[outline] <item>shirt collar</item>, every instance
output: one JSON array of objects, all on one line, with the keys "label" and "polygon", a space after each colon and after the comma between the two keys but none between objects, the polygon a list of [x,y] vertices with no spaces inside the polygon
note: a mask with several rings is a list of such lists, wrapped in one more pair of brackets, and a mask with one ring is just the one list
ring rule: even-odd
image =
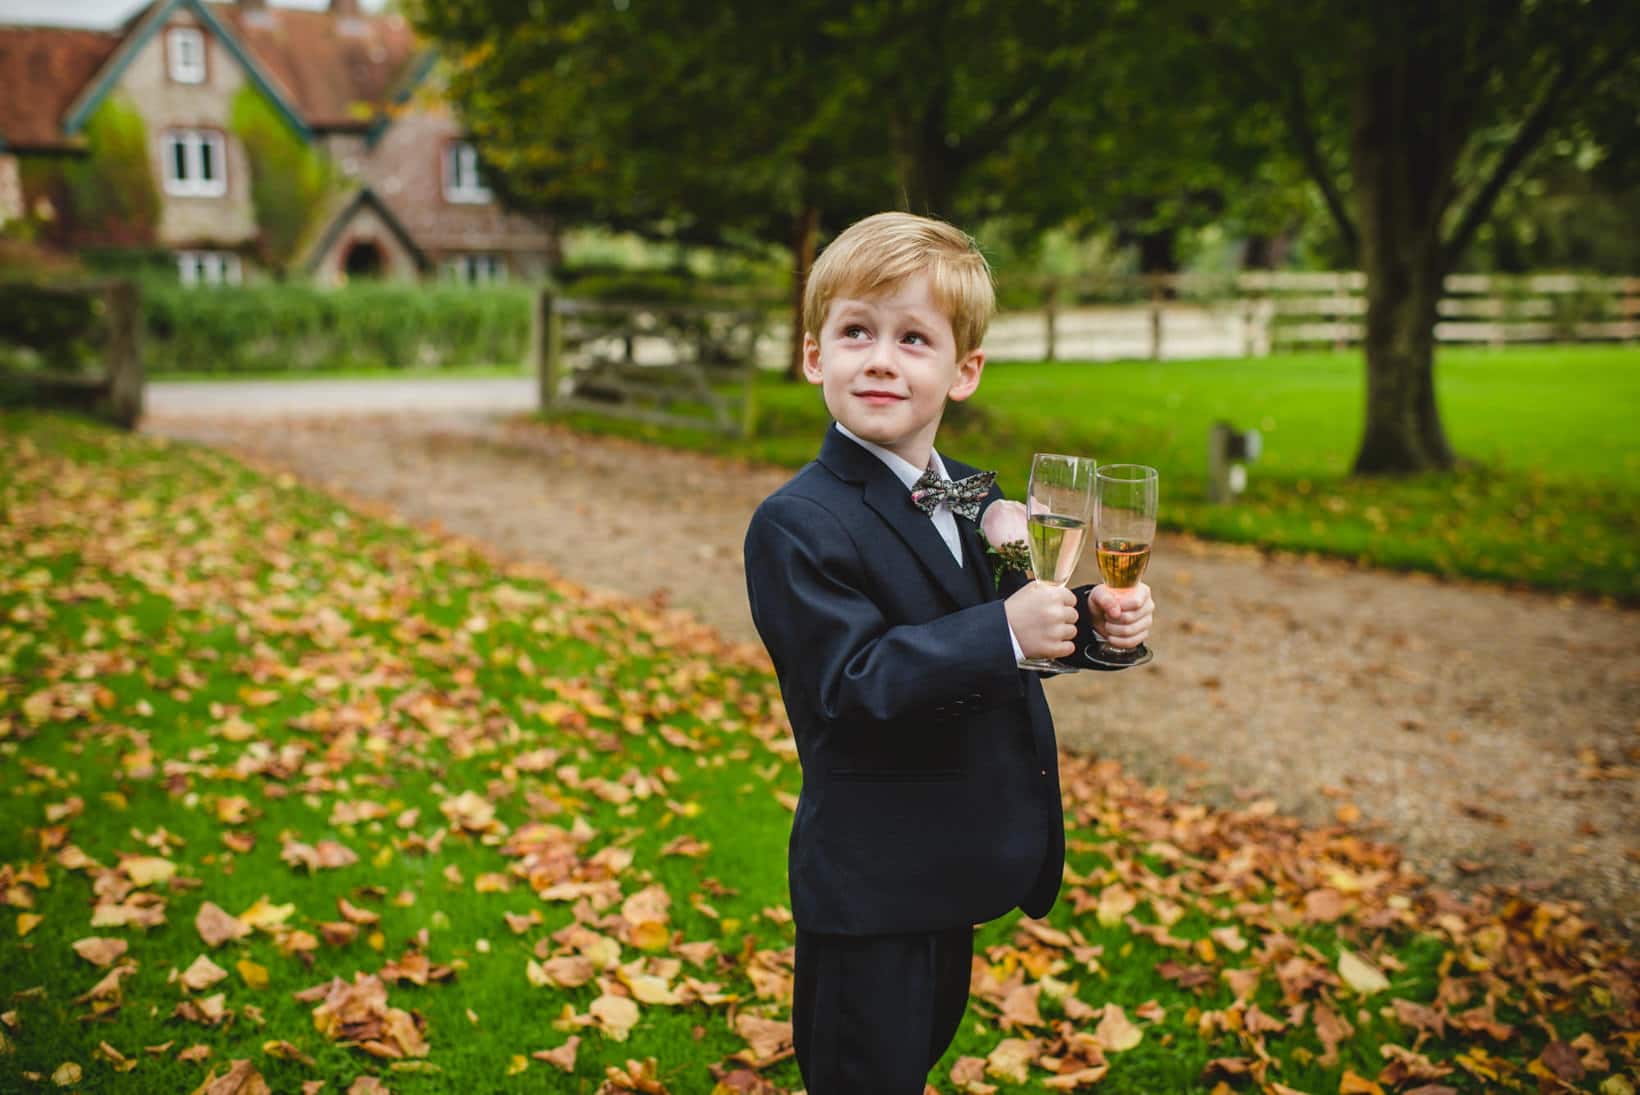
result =
[{"label": "shirt collar", "polygon": [[[860,437],[839,422],[835,425],[839,432],[875,456],[911,491],[925,469],[917,468],[898,454]],[[931,462],[941,479],[951,479],[937,451],[931,449]]]}]

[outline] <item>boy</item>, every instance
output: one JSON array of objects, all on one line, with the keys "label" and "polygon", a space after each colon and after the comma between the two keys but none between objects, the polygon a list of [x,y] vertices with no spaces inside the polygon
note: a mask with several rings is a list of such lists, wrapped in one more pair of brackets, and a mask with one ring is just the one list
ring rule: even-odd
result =
[{"label": "boy", "polygon": [[[979,385],[985,357],[979,346],[995,304],[990,271],[970,239],[948,224],[908,214],[885,212],[858,222],[833,241],[812,269],[804,300],[804,371],[836,420],[814,461],[760,506],[749,525],[744,553],[752,615],[778,673],[805,778],[789,845],[789,878],[797,935],[793,1020],[797,1057],[810,1095],[923,1092],[928,1071],[951,1042],[967,1005],[973,926],[1019,907],[1032,917],[1045,915],[1058,893],[1065,852],[1054,735],[1039,677],[1017,667],[1019,659],[1073,654],[1079,618],[1075,593],[1040,583],[1010,582],[1011,596],[999,600],[976,529],[979,511],[1001,494],[976,471],[933,452],[946,399],[966,400]],[[1117,594],[1102,585],[1089,591],[1082,621],[1124,647],[1147,637],[1152,606],[1146,587]]]}]

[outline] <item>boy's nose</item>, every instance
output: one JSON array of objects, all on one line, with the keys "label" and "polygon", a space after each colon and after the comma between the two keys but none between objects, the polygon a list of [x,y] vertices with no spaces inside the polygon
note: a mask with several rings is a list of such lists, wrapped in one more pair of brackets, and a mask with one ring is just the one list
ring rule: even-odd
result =
[{"label": "boy's nose", "polygon": [[888,373],[894,371],[893,349],[891,345],[879,342],[873,346],[867,362],[867,370],[874,373]]}]

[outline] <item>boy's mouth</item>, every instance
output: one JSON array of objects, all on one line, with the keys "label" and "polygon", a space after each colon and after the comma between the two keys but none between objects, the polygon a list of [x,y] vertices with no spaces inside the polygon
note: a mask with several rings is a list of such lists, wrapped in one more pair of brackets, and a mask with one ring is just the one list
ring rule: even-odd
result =
[{"label": "boy's mouth", "polygon": [[865,390],[856,393],[856,397],[874,405],[885,405],[895,402],[901,401],[907,397],[894,392],[882,390]]}]

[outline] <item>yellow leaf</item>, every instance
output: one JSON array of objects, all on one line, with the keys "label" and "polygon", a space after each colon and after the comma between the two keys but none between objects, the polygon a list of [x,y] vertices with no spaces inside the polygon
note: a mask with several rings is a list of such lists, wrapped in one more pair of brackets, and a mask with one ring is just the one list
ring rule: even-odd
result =
[{"label": "yellow leaf", "polygon": [[267,989],[269,983],[269,971],[263,966],[247,959],[241,959],[236,964],[236,969],[248,987],[255,990]]},{"label": "yellow leaf", "polygon": [[18,937],[25,937],[36,928],[45,919],[42,915],[30,913],[23,913],[18,916],[16,925]]},{"label": "yellow leaf", "polygon": [[67,1087],[80,1083],[82,1078],[82,1070],[80,1065],[74,1062],[64,1062],[52,1073],[52,1080],[55,1085],[61,1087]]},{"label": "yellow leaf", "polygon": [[669,942],[670,934],[665,924],[654,920],[646,920],[633,926],[630,935],[630,942],[641,950],[648,951],[656,951],[664,949]]},{"label": "yellow leaf", "polygon": [[136,856],[126,858],[121,861],[121,867],[135,886],[142,887],[169,880],[176,874],[176,864],[162,857],[150,856]]},{"label": "yellow leaf", "polygon": [[268,896],[264,895],[238,917],[243,923],[253,928],[271,931],[283,924],[295,911],[294,903],[277,906],[270,904]]},{"label": "yellow leaf", "polygon": [[506,1071],[506,1076],[515,1076],[520,1074],[527,1070],[529,1066],[529,1060],[524,1055],[518,1054],[514,1054],[511,1058]]},{"label": "yellow leaf", "polygon": [[1341,948],[1338,969],[1340,976],[1355,991],[1363,995],[1367,995],[1387,989],[1390,984],[1385,975],[1373,965],[1347,949]]}]

